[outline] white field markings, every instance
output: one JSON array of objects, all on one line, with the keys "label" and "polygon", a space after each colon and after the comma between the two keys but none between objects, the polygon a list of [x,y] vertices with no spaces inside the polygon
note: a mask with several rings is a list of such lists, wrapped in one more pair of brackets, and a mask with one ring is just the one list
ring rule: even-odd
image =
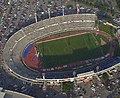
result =
[{"label": "white field markings", "polygon": [[[66,50],[69,50],[70,46],[68,44],[67,39],[64,40],[66,46],[65,49]],[[65,52],[66,52],[67,51],[65,51]]]},{"label": "white field markings", "polygon": [[35,53],[35,54],[38,58],[39,57],[39,53],[34,45]]},{"label": "white field markings", "polygon": [[51,49],[47,46],[46,48],[46,46],[43,42],[42,44],[43,44],[40,48],[38,45],[39,49],[40,50],[38,51],[43,50],[41,51],[42,55],[46,55],[46,51],[48,55],[54,55],[51,53],[53,53]]},{"label": "white field markings", "polygon": [[55,38],[48,40],[37,42],[35,43],[37,44],[45,42],[53,41],[56,40],[66,38],[79,35],[86,34],[89,32],[83,32],[85,33],[80,33],[72,35],[65,36],[57,38]]},{"label": "white field markings", "polygon": [[36,55],[38,59],[39,58],[40,52],[38,51],[37,50],[35,46],[34,45],[35,53],[35,57]]},{"label": "white field markings", "polygon": [[96,45],[100,47],[100,50],[102,54],[104,54],[103,51],[102,47],[101,46],[96,37],[92,34],[92,35],[96,42]]},{"label": "white field markings", "polygon": [[38,44],[36,47],[36,51],[38,52],[41,57],[43,57],[42,50],[41,52],[42,48],[41,50]]},{"label": "white field markings", "polygon": [[[88,35],[88,40],[89,40],[89,43],[91,43],[89,44],[90,49],[93,48],[96,46],[93,44],[94,41],[93,41],[93,39],[91,39],[91,35]],[[92,44],[90,45],[90,44]],[[91,46],[92,45],[92,47]]]},{"label": "white field markings", "polygon": [[[39,44],[38,47],[36,47],[36,49],[39,52],[39,55],[42,57],[43,57],[43,54],[42,51],[43,49],[40,49]],[[38,49],[37,49],[38,48]]]},{"label": "white field markings", "polygon": [[69,50],[72,55],[72,50],[70,45],[68,44],[67,40],[71,40],[69,39],[65,39],[65,41],[63,41],[67,44],[64,44],[68,47],[65,47],[65,53],[68,53]]},{"label": "white field markings", "polygon": [[64,51],[67,55],[68,51],[67,47],[64,47]]},{"label": "white field markings", "polygon": [[103,49],[95,36],[92,34],[93,37],[96,41],[100,48],[102,55],[104,55]]},{"label": "white field markings", "polygon": [[94,47],[99,46],[100,46],[100,45],[97,39],[94,35],[93,33],[91,34],[93,38],[95,41],[96,46]]},{"label": "white field markings", "polygon": [[64,40],[66,47],[64,47],[64,52],[66,53],[68,50],[69,45],[68,44],[66,40]]},{"label": "white field markings", "polygon": [[101,45],[105,45],[106,43],[104,39],[102,38],[100,38],[101,42]]},{"label": "white field markings", "polygon": [[[48,49],[49,55],[53,55],[54,50],[53,52],[49,47],[46,47],[47,51]],[[47,54],[48,54],[48,53],[47,52]]]},{"label": "white field markings", "polygon": [[88,43],[87,43],[85,38],[83,38],[86,46],[87,46],[88,49],[90,49],[90,47]]}]

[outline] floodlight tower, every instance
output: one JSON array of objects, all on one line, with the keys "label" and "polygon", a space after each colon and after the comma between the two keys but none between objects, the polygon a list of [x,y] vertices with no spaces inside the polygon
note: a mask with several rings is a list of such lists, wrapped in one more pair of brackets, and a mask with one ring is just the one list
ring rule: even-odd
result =
[{"label": "floodlight tower", "polygon": [[76,92],[77,88],[77,81],[75,75],[76,77],[76,73],[77,72],[73,71],[74,81],[74,89]]},{"label": "floodlight tower", "polygon": [[79,7],[79,4],[78,3],[76,5],[77,9],[77,13],[78,15],[80,11]]},{"label": "floodlight tower", "polygon": [[37,23],[38,22],[37,17],[37,13],[35,11],[35,22]]},{"label": "floodlight tower", "polygon": [[62,13],[63,17],[65,14],[64,9],[65,11],[65,6],[63,4],[62,9]]},{"label": "floodlight tower", "polygon": [[50,19],[51,17],[50,12],[50,8],[48,8],[48,13]]},{"label": "floodlight tower", "polygon": [[78,15],[80,11],[79,7],[78,0],[75,0],[75,4],[77,12]]},{"label": "floodlight tower", "polygon": [[11,4],[11,0],[9,0],[8,2],[9,6]]},{"label": "floodlight tower", "polygon": [[35,18],[35,22],[37,23],[38,22],[37,11],[37,7],[39,4],[37,0],[35,7],[35,14],[34,12]]},{"label": "floodlight tower", "polygon": [[46,91],[47,81],[45,81],[45,73],[42,73],[44,83],[43,84],[43,88],[42,86],[43,91]]},{"label": "floodlight tower", "polygon": [[45,73],[42,73],[42,76],[44,80],[45,78]]}]

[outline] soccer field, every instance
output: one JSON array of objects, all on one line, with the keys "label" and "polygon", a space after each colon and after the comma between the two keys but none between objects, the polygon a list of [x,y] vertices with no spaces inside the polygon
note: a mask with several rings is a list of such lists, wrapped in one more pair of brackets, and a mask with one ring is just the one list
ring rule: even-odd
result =
[{"label": "soccer field", "polygon": [[101,35],[97,35],[94,33],[86,33],[88,34],[83,34],[69,37],[65,38],[57,39],[52,41],[48,41],[40,43],[37,43],[36,46],[37,50],[39,53],[43,63],[46,68],[49,68],[57,66],[64,65],[78,61],[83,60],[85,60],[102,56],[106,54],[109,50],[110,46],[108,40],[102,36]]}]

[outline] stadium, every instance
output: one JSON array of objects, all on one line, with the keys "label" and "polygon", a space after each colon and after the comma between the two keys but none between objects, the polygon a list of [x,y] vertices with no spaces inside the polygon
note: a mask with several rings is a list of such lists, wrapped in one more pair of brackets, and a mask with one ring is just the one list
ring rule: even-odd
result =
[{"label": "stadium", "polygon": [[114,57],[114,53],[116,45],[115,41],[111,35],[103,31],[99,30],[99,29],[96,22],[98,17],[94,14],[71,14],[73,15],[68,15],[55,17],[43,20],[33,24],[21,29],[11,36],[7,42],[4,48],[3,54],[5,67],[6,67],[9,72],[14,76],[18,78],[28,82],[39,83],[46,81],[66,81],[66,79],[73,79],[73,78],[83,74],[86,73],[92,72],[93,74],[98,73],[100,73],[112,67],[118,63],[120,62],[120,61],[119,57]]}]

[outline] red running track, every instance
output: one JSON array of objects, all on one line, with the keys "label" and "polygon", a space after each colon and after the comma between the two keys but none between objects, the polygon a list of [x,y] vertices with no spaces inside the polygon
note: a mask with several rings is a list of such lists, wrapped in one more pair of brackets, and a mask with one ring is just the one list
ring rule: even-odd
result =
[{"label": "red running track", "polygon": [[26,66],[28,66],[33,69],[38,69],[40,64],[40,61],[38,56],[37,55],[36,47],[33,45],[33,46],[30,50],[28,54],[25,58],[24,61]]}]

